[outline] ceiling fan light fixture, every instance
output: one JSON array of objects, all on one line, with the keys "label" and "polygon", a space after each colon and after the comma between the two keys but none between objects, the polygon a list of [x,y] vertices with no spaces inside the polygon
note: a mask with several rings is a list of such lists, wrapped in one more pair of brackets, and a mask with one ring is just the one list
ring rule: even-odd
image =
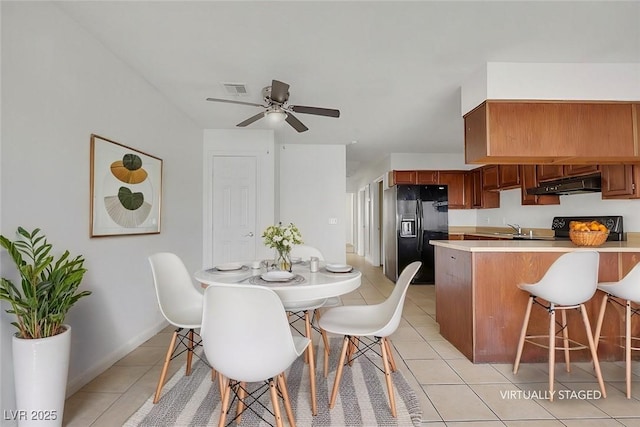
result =
[{"label": "ceiling fan light fixture", "polygon": [[265,116],[268,121],[272,124],[280,124],[286,120],[288,116],[286,112],[280,109],[273,109],[265,112]]}]

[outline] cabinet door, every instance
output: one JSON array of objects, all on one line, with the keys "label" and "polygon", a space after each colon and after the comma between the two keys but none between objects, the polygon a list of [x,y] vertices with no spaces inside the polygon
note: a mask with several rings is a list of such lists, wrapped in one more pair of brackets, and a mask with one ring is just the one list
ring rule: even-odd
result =
[{"label": "cabinet door", "polygon": [[469,187],[467,184],[470,180],[469,175],[464,171],[458,171],[454,172],[439,172],[439,184],[446,185],[448,186],[448,209],[468,209],[471,204],[469,200]]},{"label": "cabinet door", "polygon": [[520,174],[518,165],[498,165],[499,179],[499,185],[500,189],[505,189],[516,188],[520,186]]},{"label": "cabinet door", "polygon": [[472,201],[471,199],[472,208],[498,208],[500,204],[500,194],[496,191],[485,191],[483,188],[483,174],[482,168],[472,170],[471,175],[471,187]]},{"label": "cabinet door", "polygon": [[438,177],[439,173],[440,172],[436,171],[419,170],[418,172],[417,170],[417,184],[422,184],[426,185],[431,184],[437,184],[438,182]]},{"label": "cabinet door", "polygon": [[591,164],[586,164],[582,165],[564,165],[564,176],[574,176],[585,175],[599,172],[600,168],[599,165]]},{"label": "cabinet door", "polygon": [[536,165],[520,165],[521,191],[521,205],[541,205],[560,204],[559,195],[543,195],[539,196],[528,194],[527,188],[533,188],[538,186],[538,182],[536,174]]},{"label": "cabinet door", "polygon": [[417,184],[417,171],[401,171],[393,170],[393,184]]},{"label": "cabinet door", "polygon": [[604,165],[601,167],[602,189],[602,199],[619,198],[634,198],[639,197],[638,183],[640,168],[636,165]]},{"label": "cabinet door", "polygon": [[564,177],[564,165],[537,165],[536,172],[538,181],[542,181],[558,179]]},{"label": "cabinet door", "polygon": [[489,165],[481,168],[482,172],[482,182],[483,190],[487,191],[496,190],[500,189],[499,180],[499,170],[498,165]]}]

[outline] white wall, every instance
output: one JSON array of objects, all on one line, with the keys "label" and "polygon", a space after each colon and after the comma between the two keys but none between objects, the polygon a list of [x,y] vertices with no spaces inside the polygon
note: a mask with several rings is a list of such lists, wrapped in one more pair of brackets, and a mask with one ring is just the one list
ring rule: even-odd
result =
[{"label": "white wall", "polygon": [[[2,2],[2,151],[1,156],[2,234],[13,237],[16,227],[42,228],[57,252],[68,248],[72,254],[84,254],[88,271],[81,288],[92,291],[92,295],[79,301],[66,319],[73,329],[71,362],[69,373],[69,391],[74,391],[157,332],[165,323],[158,309],[147,256],[158,251],[174,251],[182,257],[190,271],[200,268],[201,212],[201,174],[202,132],[152,87],[50,2]],[[161,234],[150,235],[89,238],[89,154],[91,133],[95,133],[164,159]],[[11,348],[8,331],[13,331],[2,306],[2,410],[15,409],[11,371]],[[2,253],[2,276],[17,277],[6,253]]]},{"label": "white wall", "polygon": [[560,196],[560,205],[532,206],[521,206],[521,194],[519,189],[500,191],[500,209],[485,209],[477,210],[477,226],[502,226],[507,223],[519,223],[522,227],[541,228],[550,229],[553,216],[579,216],[602,215],[622,215],[625,232],[640,232],[640,200],[601,200],[601,193],[591,193]]},{"label": "white wall", "polygon": [[[346,245],[345,230],[347,220],[345,216],[346,174],[346,153],[344,145],[284,145],[278,145],[279,155],[279,220],[285,223],[294,222],[300,230],[305,244],[316,247],[321,251],[327,261],[345,262],[345,249]],[[337,218],[337,224],[329,224],[329,218]]]}]

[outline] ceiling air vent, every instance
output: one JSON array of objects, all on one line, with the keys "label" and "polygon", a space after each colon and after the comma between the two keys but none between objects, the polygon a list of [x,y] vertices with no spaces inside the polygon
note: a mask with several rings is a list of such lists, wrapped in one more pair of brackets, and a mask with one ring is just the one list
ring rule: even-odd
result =
[{"label": "ceiling air vent", "polygon": [[245,84],[243,83],[222,83],[222,84],[225,89],[227,93],[227,94],[237,96],[247,96],[248,92]]}]

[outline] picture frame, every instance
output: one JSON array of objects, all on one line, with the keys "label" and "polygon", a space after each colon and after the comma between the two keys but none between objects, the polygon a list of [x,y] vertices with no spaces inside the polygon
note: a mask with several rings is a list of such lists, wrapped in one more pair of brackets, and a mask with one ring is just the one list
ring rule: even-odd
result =
[{"label": "picture frame", "polygon": [[162,187],[162,159],[92,133],[90,144],[90,216],[91,220],[90,231],[91,237],[144,234],[160,234]]}]

